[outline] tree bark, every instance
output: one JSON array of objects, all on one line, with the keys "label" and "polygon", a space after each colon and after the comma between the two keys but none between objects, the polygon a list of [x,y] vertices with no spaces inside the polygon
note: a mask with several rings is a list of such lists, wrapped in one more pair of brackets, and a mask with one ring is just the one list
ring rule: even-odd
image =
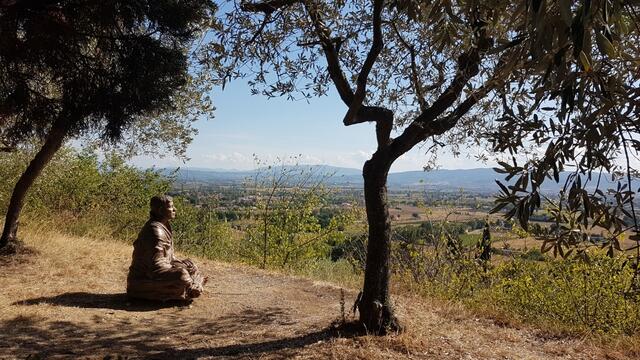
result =
[{"label": "tree bark", "polygon": [[391,225],[388,208],[386,183],[389,169],[394,159],[390,158],[388,148],[379,149],[365,164],[363,169],[365,201],[369,232],[363,291],[358,306],[361,322],[366,328],[368,332],[381,335],[401,330],[401,326],[395,316],[390,302],[389,289],[391,237]]},{"label": "tree bark", "polygon": [[47,137],[42,147],[32,160],[15,185],[6,214],[3,232],[0,238],[0,250],[17,244],[17,232],[19,221],[19,217],[28,191],[42,171],[62,145],[68,130],[64,121],[60,120],[55,122]]}]

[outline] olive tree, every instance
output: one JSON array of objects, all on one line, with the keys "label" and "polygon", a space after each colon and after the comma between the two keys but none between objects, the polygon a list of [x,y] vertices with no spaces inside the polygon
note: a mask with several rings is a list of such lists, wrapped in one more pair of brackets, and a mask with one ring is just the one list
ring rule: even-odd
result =
[{"label": "olive tree", "polygon": [[[6,0],[0,2],[0,117],[0,147],[11,148],[34,139],[41,139],[43,144],[16,184],[7,210],[3,233],[0,239],[0,248],[15,241],[19,217],[28,189],[66,139],[93,133],[106,141],[114,143],[123,138],[123,133],[135,127],[137,120],[160,118],[170,121],[180,114],[180,102],[202,95],[189,72],[188,56],[194,39],[203,27],[209,25],[216,4],[208,0],[173,1],[114,1],[92,0],[36,1]],[[137,123],[143,129],[145,123]]]},{"label": "olive tree", "polygon": [[[498,182],[500,190],[495,211],[507,207],[506,215],[518,220],[523,229],[527,230],[529,217],[544,204],[555,223],[552,227],[539,229],[537,236],[544,241],[542,249],[564,257],[576,252],[580,257],[588,257],[587,248],[598,246],[606,249],[609,256],[619,253],[630,255],[633,261],[625,263],[633,267],[635,276],[629,291],[638,294],[640,290],[640,238],[637,215],[638,169],[638,156],[640,149],[640,5],[637,1],[610,0],[574,1],[563,0],[555,2],[535,1],[532,5],[529,27],[536,31],[531,32],[530,57],[537,60],[536,67],[521,76],[520,81],[501,97],[502,103],[493,128],[487,137],[494,150],[514,155],[510,161],[500,162],[497,171],[504,174],[511,185]],[[552,196],[541,191],[542,182],[551,180],[562,184],[562,191]],[[622,240],[627,235],[635,244],[625,248]],[[590,237],[595,231],[602,232],[603,238],[597,241]]]},{"label": "olive tree", "polygon": [[[589,122],[566,128],[564,124],[538,115],[542,111],[553,111],[567,123],[586,121],[608,122],[600,117],[610,111],[629,112],[633,107],[605,104],[618,102],[629,104],[628,94],[636,94],[638,81],[635,15],[638,5],[633,1],[611,0],[556,1],[532,0],[517,2],[500,0],[478,1],[439,0],[429,1],[407,0],[336,1],[324,0],[249,0],[220,3],[221,28],[207,35],[209,42],[201,55],[202,63],[211,65],[218,78],[224,82],[237,78],[247,78],[254,94],[308,98],[329,94],[330,84],[347,109],[342,123],[347,126],[374,121],[377,149],[363,167],[366,210],[369,228],[364,286],[358,306],[361,321],[369,331],[381,334],[401,328],[390,304],[389,293],[391,224],[388,212],[386,183],[389,169],[398,158],[419,144],[429,144],[429,151],[449,144],[456,153],[463,145],[487,145],[489,150],[504,151],[527,158],[561,131],[570,139],[572,130],[593,131]],[[530,161],[528,167],[508,167],[511,176],[535,172],[540,183],[554,168]],[[609,97],[590,97],[581,88],[584,80],[609,89]],[[632,130],[626,139],[634,139],[637,122],[636,118],[626,122],[622,132]],[[591,77],[601,70],[612,72],[600,82]],[[521,179],[518,186],[506,189],[509,201],[515,199],[512,191],[523,188]],[[589,107],[591,116],[577,116],[579,106]],[[624,141],[604,145],[619,148]],[[555,163],[569,159],[557,154]],[[550,110],[552,102],[562,105]],[[590,149],[601,153],[599,145]],[[526,208],[540,206],[535,202]],[[622,48],[634,53],[621,53]],[[598,167],[593,161],[588,167]]]}]

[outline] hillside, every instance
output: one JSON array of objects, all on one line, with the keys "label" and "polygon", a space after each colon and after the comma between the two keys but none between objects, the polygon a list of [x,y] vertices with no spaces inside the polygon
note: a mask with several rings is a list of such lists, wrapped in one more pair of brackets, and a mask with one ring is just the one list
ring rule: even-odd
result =
[{"label": "hillside", "polygon": [[[330,324],[340,316],[340,289],[330,284],[258,270],[252,268],[197,259],[202,270],[210,276],[211,285],[202,297],[189,306],[170,304],[164,306],[128,302],[123,293],[131,248],[126,244],[45,233],[24,235],[34,253],[0,260],[0,309],[0,358],[24,358],[30,356],[65,358],[117,356],[167,358],[288,358],[384,359],[395,358],[422,359],[566,359],[627,358],[622,354],[599,348],[582,340],[559,336],[474,317],[457,306],[396,296],[398,312],[408,327],[407,333],[387,337],[349,336],[334,329]],[[355,291],[346,290],[346,307],[353,302]]]},{"label": "hillside", "polygon": [[[478,168],[474,169],[439,169],[428,171],[411,171],[390,173],[388,177],[388,186],[391,190],[410,189],[457,192],[462,189],[469,192],[491,194],[497,193],[499,189],[494,180],[504,181],[504,176],[489,168]],[[194,168],[164,168],[159,170],[164,174],[175,176],[178,184],[183,183],[196,183],[226,185],[239,184],[256,176],[256,170],[246,171]],[[326,181],[329,185],[363,187],[363,181],[361,170],[357,169],[336,167],[325,165],[298,165],[299,168],[319,175],[332,174],[330,178]],[[556,194],[561,189],[570,173],[562,171],[558,184],[549,178],[543,183],[542,190],[552,194]],[[601,188],[615,188],[615,184],[607,174],[603,174],[601,181]],[[275,167],[270,170],[276,173],[283,167]],[[593,179],[593,185],[598,179]],[[586,187],[591,189],[596,185]],[[260,170],[264,175],[264,169]]]}]

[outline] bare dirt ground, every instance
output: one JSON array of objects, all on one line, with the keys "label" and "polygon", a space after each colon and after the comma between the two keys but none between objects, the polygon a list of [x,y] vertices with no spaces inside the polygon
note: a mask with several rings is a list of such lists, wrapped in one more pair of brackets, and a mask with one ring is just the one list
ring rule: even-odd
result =
[{"label": "bare dirt ground", "polygon": [[[623,359],[633,356],[601,348],[585,340],[549,335],[543,332],[501,324],[495,321],[475,318],[460,307],[406,297],[395,297],[398,314],[408,329],[404,334],[383,337],[347,335],[337,330],[331,324],[340,317],[340,288],[329,284],[249,268],[197,259],[201,269],[210,276],[210,285],[207,292],[189,306],[131,302],[126,299],[124,289],[131,248],[125,244],[52,234],[25,234],[27,244],[37,252],[0,260],[0,358],[101,358],[110,357],[179,359],[183,358],[344,359]],[[356,292],[345,289],[346,308],[352,304]]]}]

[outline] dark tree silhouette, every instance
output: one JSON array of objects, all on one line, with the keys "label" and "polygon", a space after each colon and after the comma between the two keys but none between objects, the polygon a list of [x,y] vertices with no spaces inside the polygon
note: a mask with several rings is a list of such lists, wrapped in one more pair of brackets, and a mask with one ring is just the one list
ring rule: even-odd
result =
[{"label": "dark tree silhouette", "polygon": [[0,249],[15,241],[19,217],[28,189],[55,153],[69,137],[98,132],[105,141],[116,142],[141,116],[158,114],[175,109],[177,96],[194,93],[187,90],[191,83],[188,67],[188,51],[194,38],[209,21],[216,5],[207,0],[173,1],[127,1],[81,0],[45,1],[5,0],[0,2],[0,112],[0,144],[9,149],[34,138],[43,140],[43,145],[16,184],[7,210],[4,228],[0,241]]}]

